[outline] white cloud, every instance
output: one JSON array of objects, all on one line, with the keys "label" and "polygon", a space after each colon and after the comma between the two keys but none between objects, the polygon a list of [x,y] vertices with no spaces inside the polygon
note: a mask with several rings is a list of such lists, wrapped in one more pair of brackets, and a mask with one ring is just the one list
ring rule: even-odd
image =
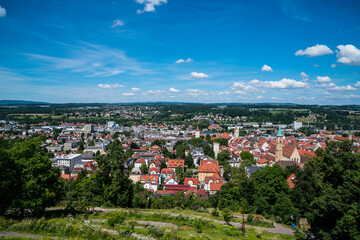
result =
[{"label": "white cloud", "polygon": [[302,97],[298,97],[297,99],[302,100],[314,100],[317,98],[315,97],[310,97],[300,96]]},{"label": "white cloud", "polygon": [[123,96],[134,96],[136,94],[132,93],[122,93]]},{"label": "white cloud", "polygon": [[256,86],[265,88],[280,89],[288,89],[305,88],[309,86],[310,85],[306,82],[293,80],[294,79],[288,79],[284,78],[279,81],[260,81],[256,79],[249,82],[249,84]]},{"label": "white cloud", "polygon": [[337,84],[332,83],[326,84],[328,83],[322,83],[321,82],[320,87],[324,88],[328,90],[339,91],[353,91],[358,89],[351,86],[352,85],[340,86],[335,85]]},{"label": "white cloud", "polygon": [[330,77],[326,76],[317,76],[317,79],[314,81],[321,83],[331,82],[331,81]]},{"label": "white cloud", "polygon": [[248,85],[244,82],[234,82],[230,87],[230,89],[235,91],[235,93],[240,94],[244,94],[248,92],[258,92],[258,91],[255,87]]},{"label": "white cloud", "polygon": [[6,9],[1,7],[0,5],[0,17],[5,17],[6,15]]},{"label": "white cloud", "polygon": [[319,65],[317,64],[313,64],[314,67],[319,67]]},{"label": "white cloud", "polygon": [[204,73],[193,72],[190,74],[192,78],[208,78],[208,75]]},{"label": "white cloud", "polygon": [[132,93],[133,92],[137,92],[140,91],[140,88],[131,88]]},{"label": "white cloud", "polygon": [[360,87],[360,81],[357,81],[354,86],[356,87]]},{"label": "white cloud", "polygon": [[136,2],[140,4],[144,4],[145,5],[143,9],[144,10],[137,10],[137,13],[140,14],[146,12],[154,12],[155,10],[155,6],[158,6],[162,4],[163,3],[167,3],[167,0],[136,0]]},{"label": "white cloud", "polygon": [[123,26],[125,23],[121,20],[114,20],[112,25],[111,28],[116,28],[118,26]]},{"label": "white cloud", "polygon": [[261,70],[263,71],[272,72],[273,72],[273,69],[269,66],[265,64],[264,64]]},{"label": "white cloud", "polygon": [[186,89],[187,95],[194,96],[207,95],[209,94],[201,90],[197,89]]},{"label": "white cloud", "polygon": [[188,63],[193,62],[193,59],[189,58],[185,59],[187,60],[181,59],[178,60],[174,63],[178,64],[183,63]]},{"label": "white cloud", "polygon": [[171,87],[169,90],[170,92],[177,93],[181,91]]},{"label": "white cloud", "polygon": [[337,51],[337,58],[339,59],[336,61],[344,64],[351,65],[360,66],[360,50],[355,47],[355,46],[349,44],[347,45],[340,45],[336,47],[341,51]]},{"label": "white cloud", "polygon": [[329,54],[333,54],[333,51],[325,45],[321,45],[317,44],[317,45],[310,47],[309,47],[304,50],[299,50],[295,52],[295,55],[298,56],[306,55],[310,57],[322,56],[323,55]]},{"label": "white cloud", "polygon": [[272,100],[283,100],[283,98],[277,97],[271,97]]},{"label": "white cloud", "polygon": [[331,67],[331,68],[335,68],[336,66],[336,64],[332,64]]},{"label": "white cloud", "polygon": [[301,72],[300,75],[303,81],[308,81],[309,75],[304,72]]},{"label": "white cloud", "polygon": [[98,87],[104,89],[112,89],[117,88],[124,87],[124,85],[118,84],[111,84],[113,85],[107,84],[98,84]]},{"label": "white cloud", "polygon": [[148,95],[148,94],[152,95],[156,95],[164,93],[164,91],[160,90],[151,90],[147,91],[144,95]]},{"label": "white cloud", "polygon": [[258,96],[255,98],[259,99],[263,99],[264,97],[262,96]]}]

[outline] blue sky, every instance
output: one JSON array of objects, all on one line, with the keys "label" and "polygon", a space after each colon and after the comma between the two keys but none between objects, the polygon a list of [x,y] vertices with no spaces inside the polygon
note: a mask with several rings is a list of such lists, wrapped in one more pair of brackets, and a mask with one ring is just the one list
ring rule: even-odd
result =
[{"label": "blue sky", "polygon": [[262,102],[320,104],[360,104],[360,1],[313,1],[293,0],[251,1],[229,0],[119,0],[106,1],[96,0],[61,1],[57,0],[0,0],[0,99],[14,99],[44,101],[56,103],[73,102],[135,102],[158,101],[185,102],[226,102],[257,103]]}]

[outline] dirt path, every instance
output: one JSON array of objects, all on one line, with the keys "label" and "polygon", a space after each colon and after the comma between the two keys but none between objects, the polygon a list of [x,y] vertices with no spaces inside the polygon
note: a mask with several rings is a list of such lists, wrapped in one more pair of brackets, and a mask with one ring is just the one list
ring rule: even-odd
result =
[{"label": "dirt path", "polygon": [[[275,224],[275,228],[267,228],[255,226],[249,225],[245,225],[247,229],[248,228],[254,228],[259,230],[263,230],[268,232],[277,233],[281,234],[294,235],[294,231],[291,229],[285,227],[279,224]],[[231,225],[236,227],[240,227],[240,229],[242,225],[241,223],[231,222],[230,223]],[[217,220],[214,220],[214,222],[222,224],[227,224],[223,221]]]},{"label": "dirt path", "polygon": [[50,236],[27,233],[15,232],[10,232],[2,231],[4,232],[0,232],[0,237],[6,237],[4,238],[13,237],[26,237],[34,239],[40,239],[45,238],[56,239],[71,240],[68,238],[54,237]]}]

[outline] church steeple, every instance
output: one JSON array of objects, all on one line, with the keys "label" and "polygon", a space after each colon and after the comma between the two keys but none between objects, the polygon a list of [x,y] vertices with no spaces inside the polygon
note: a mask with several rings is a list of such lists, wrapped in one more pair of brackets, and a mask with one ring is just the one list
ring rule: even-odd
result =
[{"label": "church steeple", "polygon": [[277,137],[283,137],[281,129],[281,127],[279,124],[279,128],[278,132]]}]

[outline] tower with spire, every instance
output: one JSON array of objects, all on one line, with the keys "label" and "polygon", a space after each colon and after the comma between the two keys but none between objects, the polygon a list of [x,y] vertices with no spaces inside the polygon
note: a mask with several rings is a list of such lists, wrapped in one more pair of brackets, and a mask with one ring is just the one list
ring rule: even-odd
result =
[{"label": "tower with spire", "polygon": [[195,138],[200,138],[200,131],[198,125],[195,132]]},{"label": "tower with spire", "polygon": [[235,128],[234,134],[234,138],[237,139],[239,138],[239,128],[237,128],[239,127]]},{"label": "tower with spire", "polygon": [[276,142],[275,158],[275,162],[281,161],[283,157],[283,135],[281,130],[281,126],[279,126],[278,135],[277,133]]}]

